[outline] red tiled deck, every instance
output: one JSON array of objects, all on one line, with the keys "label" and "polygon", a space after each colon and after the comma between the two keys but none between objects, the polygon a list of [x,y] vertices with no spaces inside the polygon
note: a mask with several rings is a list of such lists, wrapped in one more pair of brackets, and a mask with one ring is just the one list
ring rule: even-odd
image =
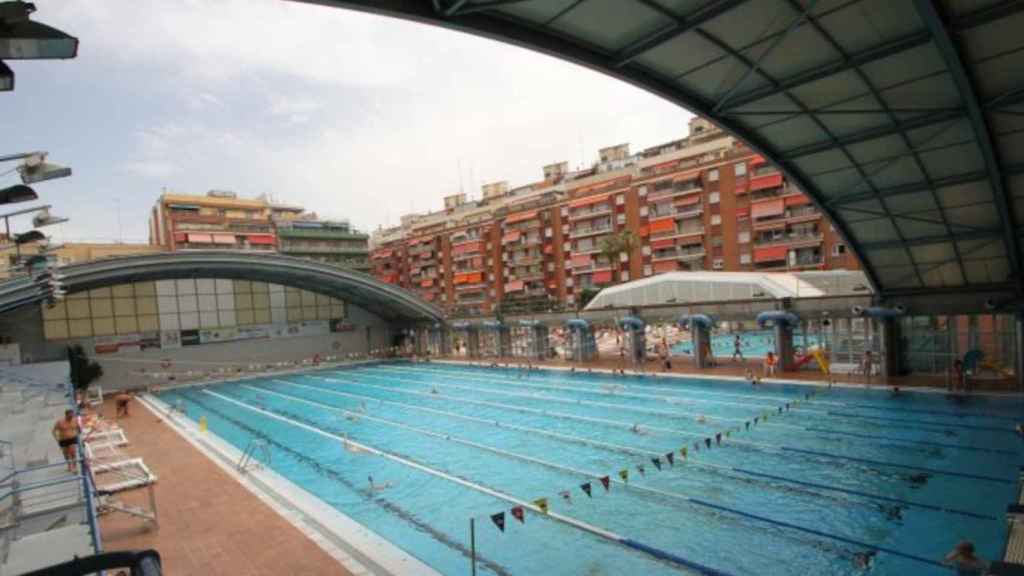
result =
[{"label": "red tiled deck", "polygon": [[[131,443],[125,450],[129,455],[141,457],[159,479],[155,487],[160,526],[158,530],[147,531],[142,520],[116,513],[101,517],[100,526],[105,550],[155,548],[161,555],[167,575],[229,575],[236,576],[325,575],[349,575],[348,571],[295,527],[247,490],[137,402],[132,402],[130,417],[118,420]],[[146,489],[120,493],[117,498],[131,504],[146,505]],[[104,407],[104,415],[114,415],[113,404],[108,401]]]}]

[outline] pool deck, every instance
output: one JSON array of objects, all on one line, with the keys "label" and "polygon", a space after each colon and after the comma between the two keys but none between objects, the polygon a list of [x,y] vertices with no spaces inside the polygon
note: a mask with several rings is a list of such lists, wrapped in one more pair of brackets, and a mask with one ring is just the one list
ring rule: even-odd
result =
[{"label": "pool deck", "polygon": [[[132,457],[142,457],[159,479],[155,489],[159,518],[159,530],[148,530],[142,520],[119,514],[101,516],[100,526],[105,550],[138,549],[154,548],[161,554],[165,574],[192,574],[249,576],[290,574],[301,575],[352,575],[335,558],[210,460],[196,450],[173,429],[138,403],[132,402],[130,417],[117,420],[132,443],[124,451]],[[120,493],[117,498],[127,503],[144,506],[146,502],[146,489]],[[109,399],[103,407],[103,414],[112,415],[116,410]]]}]

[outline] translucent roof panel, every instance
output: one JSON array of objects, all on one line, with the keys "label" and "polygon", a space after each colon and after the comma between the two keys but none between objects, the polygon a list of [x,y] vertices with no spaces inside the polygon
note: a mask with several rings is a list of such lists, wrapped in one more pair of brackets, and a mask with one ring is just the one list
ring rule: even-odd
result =
[{"label": "translucent roof panel", "polygon": [[[1020,238],[1024,199],[1024,17],[1024,1],[1000,0],[347,0],[330,4],[416,20],[502,40],[584,65],[653,92],[711,120],[769,158],[831,218],[836,229],[862,261],[869,282],[885,293],[943,287],[1005,286],[1021,276]],[[963,246],[976,241],[981,257]]]},{"label": "translucent roof panel", "polygon": [[734,301],[793,299],[830,296],[871,294],[865,274],[858,271],[843,271],[787,273],[727,272],[669,272],[603,289],[586,306],[585,310],[597,310],[609,307],[623,307]]}]

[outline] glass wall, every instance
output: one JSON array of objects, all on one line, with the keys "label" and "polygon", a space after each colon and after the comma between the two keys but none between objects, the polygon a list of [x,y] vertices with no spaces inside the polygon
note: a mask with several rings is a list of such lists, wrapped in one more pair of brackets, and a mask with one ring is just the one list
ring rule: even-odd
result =
[{"label": "glass wall", "polygon": [[901,365],[904,373],[931,374],[941,375],[949,372],[955,359],[962,358],[968,351],[979,350],[984,354],[982,362],[983,369],[995,374],[1007,376],[1014,372],[1014,353],[1016,342],[1013,314],[981,314],[975,315],[941,316],[907,316],[900,319],[903,354]]}]

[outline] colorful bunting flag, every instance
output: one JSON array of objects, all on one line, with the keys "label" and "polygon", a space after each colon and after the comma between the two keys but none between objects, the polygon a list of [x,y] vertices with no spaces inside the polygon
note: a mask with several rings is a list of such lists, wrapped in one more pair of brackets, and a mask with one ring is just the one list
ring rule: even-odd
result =
[{"label": "colorful bunting flag", "polygon": [[725,433],[725,435],[727,438],[730,437],[731,433],[731,430],[727,430]]},{"label": "colorful bunting flag", "polygon": [[606,491],[606,492],[609,491],[610,483],[610,477],[608,476],[604,476],[599,479],[601,483]]},{"label": "colorful bunting flag", "polygon": [[570,491],[566,490],[559,493],[559,494],[567,504],[571,505],[572,504]]},{"label": "colorful bunting flag", "polygon": [[505,515],[504,511],[499,513],[493,514],[490,517],[493,523],[498,527],[500,531],[505,532]]},{"label": "colorful bunting flag", "polygon": [[785,406],[785,408],[787,411],[790,410],[790,403],[786,403]]},{"label": "colorful bunting flag", "polygon": [[783,407],[779,406],[781,407],[778,407],[778,414],[782,414],[783,412]]},{"label": "colorful bunting flag", "polygon": [[751,422],[750,421],[746,421],[745,424],[745,429],[748,430],[749,430]]},{"label": "colorful bunting flag", "polygon": [[628,469],[623,469],[618,472],[619,477],[624,481],[622,482],[628,482],[628,478],[629,474]]},{"label": "colorful bunting flag", "polygon": [[538,508],[544,513],[547,514],[548,512],[548,498],[540,498],[533,501],[533,504]]},{"label": "colorful bunting flag", "polygon": [[511,508],[511,512],[512,516],[522,523],[525,524],[525,515],[523,507],[519,506]]},{"label": "colorful bunting flag", "polygon": [[586,482],[588,483],[581,484],[580,487],[581,489],[587,496],[592,498],[592,486],[590,482]]},{"label": "colorful bunting flag", "polygon": [[704,442],[707,449],[710,449],[712,440],[710,439],[712,438],[705,438]]},{"label": "colorful bunting flag", "polygon": [[641,476],[645,476],[645,467],[639,464],[635,466]]},{"label": "colorful bunting flag", "polygon": [[[665,458],[668,462],[670,466],[674,467],[674,453],[670,452],[665,454]],[[685,448],[683,448],[684,454],[685,452]]]},{"label": "colorful bunting flag", "polygon": [[652,464],[659,470],[661,470],[662,466],[661,461],[659,457],[656,457],[651,459]]},{"label": "colorful bunting flag", "polygon": [[715,439],[716,445],[720,445],[721,441],[722,435],[721,433],[716,433],[715,435]]},{"label": "colorful bunting flag", "polygon": [[683,459],[686,459],[688,450],[686,446],[685,446],[681,448],[680,453]]}]

